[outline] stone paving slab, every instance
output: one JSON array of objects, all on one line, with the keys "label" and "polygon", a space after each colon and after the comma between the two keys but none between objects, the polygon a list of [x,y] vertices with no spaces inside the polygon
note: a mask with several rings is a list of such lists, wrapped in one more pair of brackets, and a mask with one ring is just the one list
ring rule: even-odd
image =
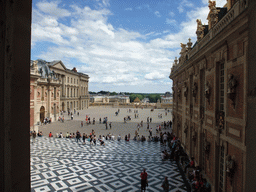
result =
[{"label": "stone paving slab", "polygon": [[85,145],[80,142],[76,143],[75,139],[38,137],[31,144],[31,187],[33,192],[58,191],[66,192],[67,191],[94,191],[106,192],[104,191],[129,192],[140,191],[140,172],[145,168],[148,173],[149,185],[146,190],[150,192],[162,191],[161,184],[165,176],[169,176],[170,191],[178,191],[183,192],[187,191],[176,163],[172,163],[169,161],[162,161],[160,153],[164,146],[160,146],[160,142],[142,142],[130,141],[128,142],[123,140],[119,141],[106,141],[106,146],[90,145],[87,140]]}]

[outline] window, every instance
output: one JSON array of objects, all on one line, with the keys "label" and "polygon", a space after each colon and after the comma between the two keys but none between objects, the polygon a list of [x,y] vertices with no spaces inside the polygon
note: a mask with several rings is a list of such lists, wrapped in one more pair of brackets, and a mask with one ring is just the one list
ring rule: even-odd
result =
[{"label": "window", "polygon": [[219,68],[219,111],[223,111],[224,113],[224,63],[220,63]]},{"label": "window", "polygon": [[72,82],[72,77],[71,79],[71,84]]},{"label": "window", "polygon": [[56,100],[56,87],[54,87],[54,100]]},{"label": "window", "polygon": [[67,79],[67,83],[69,83],[69,76]]},{"label": "window", "polygon": [[78,78],[77,80],[77,85],[78,83]]},{"label": "window", "polygon": [[220,160],[219,165],[219,192],[222,192],[224,188],[224,147],[222,146],[220,150],[220,155],[219,162]]},{"label": "window", "polygon": [[71,90],[71,95],[70,95],[72,98],[72,87]]},{"label": "window", "polygon": [[67,88],[67,97],[69,97],[69,88]]},{"label": "window", "polygon": [[200,76],[200,118],[203,118],[204,117],[205,105],[205,95],[204,97],[205,89],[205,73],[204,68],[202,71],[201,69]]},{"label": "window", "polygon": [[44,87],[42,87],[42,89],[41,100],[44,101]]}]

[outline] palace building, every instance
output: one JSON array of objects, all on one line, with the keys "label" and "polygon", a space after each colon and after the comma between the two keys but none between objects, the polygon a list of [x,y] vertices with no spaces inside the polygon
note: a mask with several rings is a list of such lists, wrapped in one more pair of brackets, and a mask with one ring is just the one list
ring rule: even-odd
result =
[{"label": "palace building", "polygon": [[81,73],[77,72],[76,67],[71,70],[67,69],[64,64],[60,61],[47,62],[43,60],[37,60],[35,61],[31,61],[30,68],[30,126],[32,130],[35,130],[35,126],[39,125],[46,118],[56,121],[60,115],[60,111],[65,111],[82,110],[88,108],[89,104],[88,82],[89,78],[88,75]]},{"label": "palace building", "polygon": [[233,191],[238,192],[246,191],[246,185],[250,170],[248,168],[254,154],[248,153],[247,148],[253,145],[248,138],[249,129],[248,125],[249,105],[248,101],[255,93],[249,91],[248,86],[248,54],[249,19],[248,8],[248,1],[244,0],[228,0],[226,5],[220,8],[216,6],[215,1],[209,1],[208,25],[203,25],[200,19],[197,20],[197,41],[193,46],[190,38],[188,44],[181,44],[181,50],[179,59],[176,58],[172,67],[170,77],[173,81],[173,131],[176,136],[180,138],[182,144],[188,155],[195,158],[196,164],[201,167],[205,176],[212,186],[212,191],[221,192],[225,191],[229,192]]}]

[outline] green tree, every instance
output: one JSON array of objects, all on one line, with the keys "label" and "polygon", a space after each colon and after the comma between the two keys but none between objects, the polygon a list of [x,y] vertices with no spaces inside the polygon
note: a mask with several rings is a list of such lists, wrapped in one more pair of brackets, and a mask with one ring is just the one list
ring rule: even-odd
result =
[{"label": "green tree", "polygon": [[161,100],[161,98],[160,94],[152,94],[148,95],[148,96],[150,103],[155,103],[158,101],[156,100]]},{"label": "green tree", "polygon": [[111,92],[110,94],[111,96],[116,95],[118,94],[115,92]]},{"label": "green tree", "polygon": [[139,101],[143,100],[144,96],[140,94],[136,94],[136,98],[137,97],[141,100]]},{"label": "green tree", "polygon": [[133,102],[135,100],[136,96],[135,94],[132,94],[128,97],[130,98],[130,102]]}]

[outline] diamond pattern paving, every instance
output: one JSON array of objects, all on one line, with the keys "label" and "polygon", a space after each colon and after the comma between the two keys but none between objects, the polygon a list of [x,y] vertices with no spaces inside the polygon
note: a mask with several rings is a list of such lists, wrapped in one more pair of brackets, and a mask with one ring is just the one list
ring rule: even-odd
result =
[{"label": "diamond pattern paving", "polygon": [[148,174],[148,179],[149,185],[147,191],[155,192],[162,191],[161,184],[165,176],[169,177],[170,191],[178,191],[183,192],[187,191],[186,187],[183,181],[182,177],[176,164],[169,161],[161,161],[161,147],[160,142],[140,142],[132,141],[128,142],[122,141],[106,141],[106,146],[95,145],[91,146],[88,142],[84,145],[81,143],[76,143],[74,139],[64,139],[43,137],[37,138],[35,142],[31,144],[31,185],[32,191],[38,191],[42,192],[49,191],[60,191],[65,192],[74,191],[101,192],[114,191],[119,192],[140,191],[140,172],[145,168]]}]

